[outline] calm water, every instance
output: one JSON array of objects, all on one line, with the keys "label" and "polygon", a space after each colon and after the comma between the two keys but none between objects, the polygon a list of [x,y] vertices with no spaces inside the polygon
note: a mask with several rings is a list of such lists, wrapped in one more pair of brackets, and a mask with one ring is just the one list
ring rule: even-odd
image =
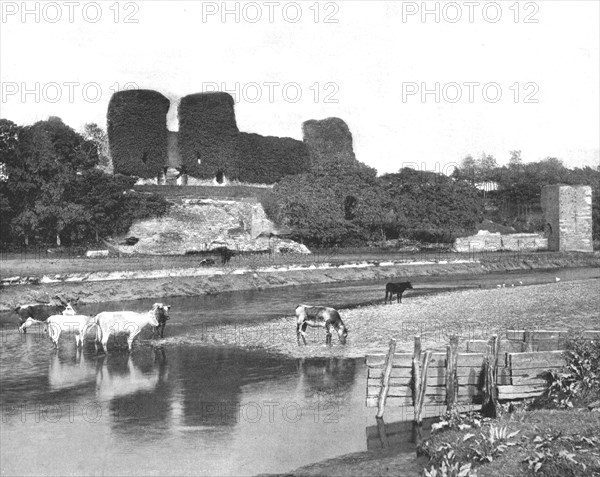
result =
[{"label": "calm water", "polygon": [[[375,424],[374,411],[364,407],[366,372],[363,360],[334,358],[291,359],[263,352],[221,347],[167,343],[155,348],[144,332],[131,355],[113,347],[107,356],[97,355],[91,342],[82,353],[75,349],[73,337],[66,335],[55,352],[45,335],[34,331],[22,336],[15,332],[15,315],[0,315],[2,330],[0,353],[0,402],[2,418],[0,429],[0,468],[2,475],[242,475],[288,471],[308,463],[367,449],[366,428]],[[171,298],[165,301],[173,306],[166,336],[194,336],[206,330],[206,323],[261,321],[292,314],[296,303],[318,303],[341,307],[382,301],[382,281],[301,287],[190,298]],[[415,289],[405,295],[437,293],[463,287],[494,287],[501,283],[529,284],[598,276],[598,269],[572,269],[558,272],[508,273],[483,276],[419,278],[412,280]],[[80,312],[88,314],[117,309],[149,309],[154,300],[140,302],[114,303],[79,308]],[[401,409],[386,411],[386,422],[403,418]]]}]

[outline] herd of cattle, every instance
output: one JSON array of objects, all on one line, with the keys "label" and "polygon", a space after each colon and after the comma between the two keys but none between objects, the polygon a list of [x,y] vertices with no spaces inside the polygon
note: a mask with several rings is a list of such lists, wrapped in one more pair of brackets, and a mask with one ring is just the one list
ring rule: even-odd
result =
[{"label": "herd of cattle", "polygon": [[92,327],[96,327],[96,344],[101,344],[103,349],[107,353],[107,344],[110,334],[127,333],[128,348],[131,352],[133,340],[141,332],[143,328],[149,325],[154,328],[154,333],[163,337],[166,322],[169,318],[169,312],[170,306],[159,303],[155,303],[150,311],[143,313],[128,311],[102,312],[93,317],[76,313],[71,304],[67,303],[66,305],[30,304],[18,306],[15,311],[19,316],[21,323],[19,327],[19,332],[26,333],[27,329],[35,323],[41,323],[45,325],[45,329],[56,347],[60,336],[63,331],[75,333],[76,346],[82,346],[87,333]]},{"label": "herd of cattle", "polygon": [[[94,316],[78,314],[69,303],[63,305],[37,304],[18,305],[15,310],[20,319],[19,332],[26,333],[27,329],[35,323],[45,324],[45,329],[57,349],[60,335],[63,331],[75,333],[76,347],[82,346],[88,331],[94,327],[96,331],[96,347],[100,344],[106,354],[108,340],[111,334],[127,334],[128,348],[131,352],[133,340],[148,325],[153,327],[154,334],[163,338],[166,322],[169,318],[170,306],[162,303],[155,303],[149,312],[143,313],[128,311],[102,312]],[[345,344],[349,329],[343,322],[338,311],[333,308],[321,306],[299,305],[295,309],[297,339],[299,346],[301,337],[306,346],[306,330],[308,326],[325,328],[326,336],[326,343],[331,344],[332,334],[335,330],[341,344]],[[384,304],[389,300],[392,304],[393,295],[397,294],[397,302],[401,304],[401,297],[405,290],[413,288],[410,282],[387,283]]]}]

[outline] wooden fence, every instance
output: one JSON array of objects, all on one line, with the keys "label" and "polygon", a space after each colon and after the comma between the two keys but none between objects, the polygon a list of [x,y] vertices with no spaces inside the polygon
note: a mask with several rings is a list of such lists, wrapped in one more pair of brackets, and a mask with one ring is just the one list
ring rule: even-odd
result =
[{"label": "wooden fence", "polygon": [[[456,404],[487,407],[493,415],[498,401],[540,396],[547,387],[547,381],[543,376],[548,370],[561,370],[566,364],[562,349],[567,335],[566,331],[538,331],[508,330],[505,339],[499,340],[496,335],[487,341],[467,341],[467,353],[458,353],[458,337],[452,337],[445,353],[422,352],[420,336],[416,336],[413,353],[395,353],[396,343],[392,340],[387,354],[374,354],[365,357],[368,369],[366,406],[378,408],[377,417],[382,418],[386,405],[413,407],[415,423],[421,423],[423,416],[439,414]],[[582,334],[585,339],[600,339],[600,331],[587,331]]]}]

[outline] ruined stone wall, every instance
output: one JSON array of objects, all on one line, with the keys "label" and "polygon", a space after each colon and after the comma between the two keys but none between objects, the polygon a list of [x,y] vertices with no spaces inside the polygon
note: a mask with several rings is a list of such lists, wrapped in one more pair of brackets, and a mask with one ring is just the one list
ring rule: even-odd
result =
[{"label": "ruined stone wall", "polygon": [[461,237],[457,238],[454,244],[454,250],[458,252],[503,251],[519,251],[523,252],[545,250],[548,246],[547,240],[539,234],[534,233],[530,234],[524,233],[508,234],[492,233],[481,229],[478,234],[466,237]]},{"label": "ruined stone wall", "polygon": [[548,249],[552,251],[578,251],[593,252],[592,231],[592,191],[590,186],[549,185],[542,189],[541,203],[546,224],[546,234],[548,238]]}]

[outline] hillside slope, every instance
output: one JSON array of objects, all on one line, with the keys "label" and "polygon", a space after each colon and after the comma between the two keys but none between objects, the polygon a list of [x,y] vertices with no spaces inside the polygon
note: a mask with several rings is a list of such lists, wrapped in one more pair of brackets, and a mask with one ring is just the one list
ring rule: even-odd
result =
[{"label": "hillside slope", "polygon": [[245,251],[264,251],[269,250],[302,253],[310,253],[306,247],[290,240],[277,237],[279,232],[276,227],[266,216],[261,204],[253,199],[228,200],[227,199],[181,199],[174,203],[168,214],[159,218],[153,218],[136,221],[125,236],[140,239],[135,245],[129,246],[124,244],[122,236],[118,248],[121,253],[142,254],[184,254],[188,252],[212,250],[224,246],[232,250]]}]

